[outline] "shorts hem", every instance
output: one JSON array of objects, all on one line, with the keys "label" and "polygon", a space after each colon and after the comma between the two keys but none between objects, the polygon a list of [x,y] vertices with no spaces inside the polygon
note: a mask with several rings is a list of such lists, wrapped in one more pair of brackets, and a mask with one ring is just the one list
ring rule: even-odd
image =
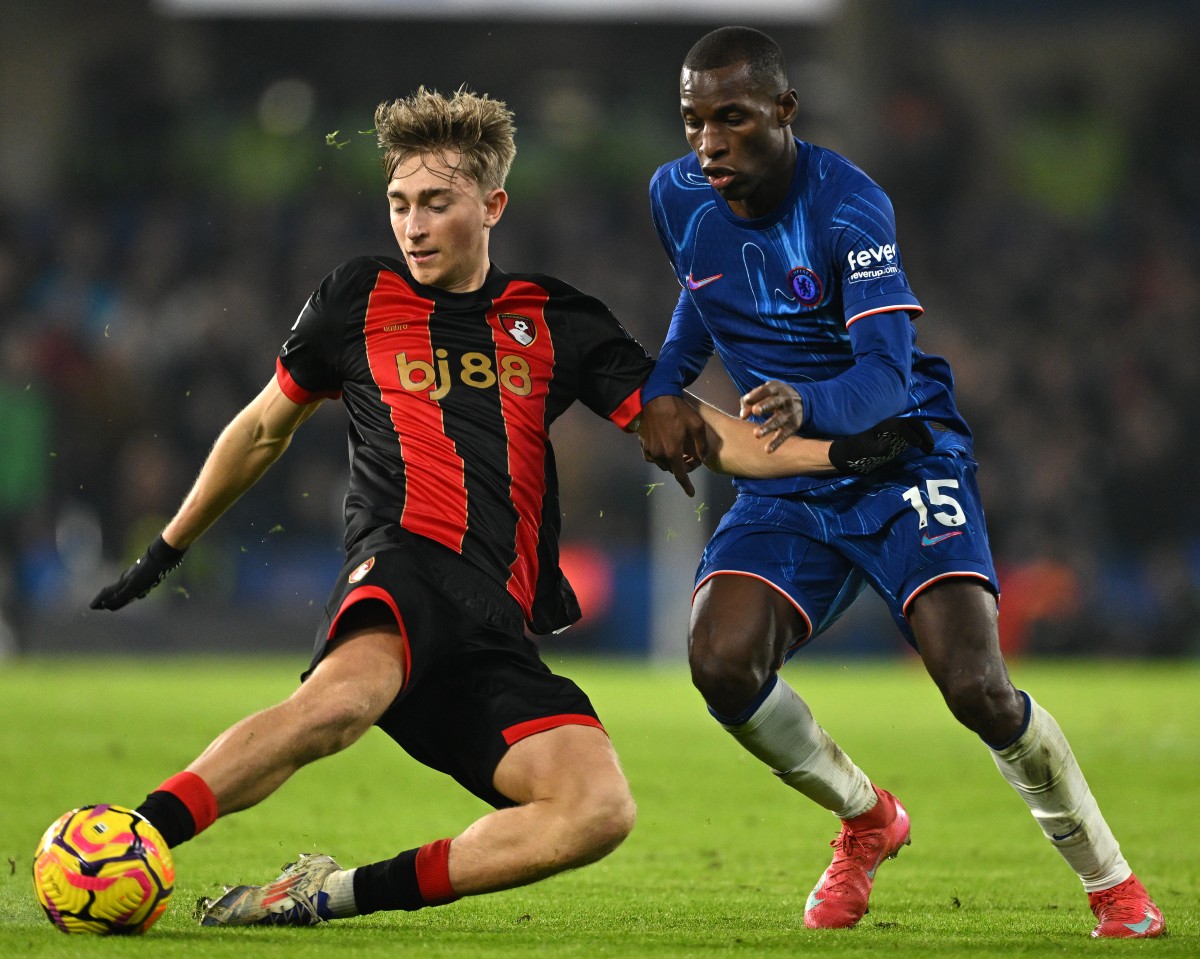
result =
[{"label": "shorts hem", "polygon": [[810,639],[813,635],[813,627],[812,620],[797,599],[788,590],[764,575],[759,573],[735,569],[715,569],[707,572],[697,582],[693,590],[692,597],[693,605],[697,592],[710,580],[719,575],[734,575],[745,576],[759,581],[772,588],[786,598],[793,606],[803,621],[805,628],[804,635],[788,648],[788,653],[792,652]]},{"label": "shorts hem", "polygon": [[931,586],[946,579],[963,577],[982,580],[998,598],[999,587],[992,572],[982,564],[973,564],[955,561],[923,569],[907,583],[902,593],[901,612],[907,619],[911,602],[924,591]]},{"label": "shorts hem", "polygon": [[585,714],[560,714],[521,722],[502,730],[503,738],[509,747],[516,743],[535,734],[563,726],[576,725],[594,727],[606,732],[600,720],[596,717]]}]

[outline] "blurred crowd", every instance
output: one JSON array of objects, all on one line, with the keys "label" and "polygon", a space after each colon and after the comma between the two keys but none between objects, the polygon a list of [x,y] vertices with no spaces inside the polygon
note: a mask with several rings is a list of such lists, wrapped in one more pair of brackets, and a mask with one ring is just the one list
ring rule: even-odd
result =
[{"label": "blurred crowd", "polygon": [[[918,344],[951,359],[962,407],[975,430],[981,483],[1002,584],[1003,641],[1014,652],[1128,655],[1200,653],[1200,506],[1186,479],[1200,469],[1200,443],[1189,424],[1200,390],[1200,132],[1178,118],[1200,115],[1196,57],[1189,75],[1150,91],[1136,126],[1115,123],[1070,76],[1035,90],[997,153],[974,116],[934,68],[895,77],[877,102],[874,148],[856,158],[894,199],[906,269],[925,310]],[[97,61],[78,78],[76,147],[60,157],[56,196],[31,205],[0,201],[0,646],[37,648],[37,625],[65,609],[82,610],[96,587],[142,551],[178,503],[219,429],[272,375],[275,354],[305,299],[327,271],[349,256],[393,249],[369,127],[370,101],[335,133],[338,116],[313,114],[304,83],[275,84],[247,98],[180,105],[163,84],[143,82],[148,65],[125,57]],[[628,102],[602,103],[566,83],[521,112],[512,206],[493,243],[501,267],[550,271],[603,298],[651,351],[661,342],[677,291],[650,228],[644,188],[654,166],[685,150],[669,101],[657,105],[662,124],[641,123]],[[277,469],[189,557],[166,606],[195,592],[208,602],[268,608],[299,596],[321,603],[339,555],[345,439],[340,412],[327,403]],[[646,469],[633,441],[593,418],[568,418],[556,437],[570,542],[596,556],[646,557]],[[633,144],[614,151],[614,130]]]}]

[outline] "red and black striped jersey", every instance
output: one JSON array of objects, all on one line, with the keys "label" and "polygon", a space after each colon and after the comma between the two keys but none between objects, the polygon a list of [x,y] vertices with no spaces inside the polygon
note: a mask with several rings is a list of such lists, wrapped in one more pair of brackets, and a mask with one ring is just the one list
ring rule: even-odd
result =
[{"label": "red and black striped jersey", "polygon": [[576,400],[624,429],[641,411],[640,389],[654,363],[601,302],[550,276],[507,273],[492,266],[481,290],[458,294],[417,283],[402,260],[363,256],[343,264],[328,275],[300,313],[277,359],[277,381],[285,393],[298,404],[340,396],[349,414],[350,475],[345,510],[347,551],[373,530],[393,524],[450,548],[502,585],[520,605],[533,632],[550,632],[579,618],[578,606],[558,564],[559,507],[557,479],[548,426]]}]

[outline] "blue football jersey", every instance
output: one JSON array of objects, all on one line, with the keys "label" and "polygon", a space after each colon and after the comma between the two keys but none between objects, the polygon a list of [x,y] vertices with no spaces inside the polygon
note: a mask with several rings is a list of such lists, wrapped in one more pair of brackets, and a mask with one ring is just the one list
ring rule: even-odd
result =
[{"label": "blue football jersey", "polygon": [[[904,274],[890,199],[862,170],[835,152],[797,140],[797,163],[788,197],[770,215],[755,219],[739,218],[705,179],[694,153],[660,167],[650,184],[652,217],[682,290],[656,369],[643,390],[643,400],[681,391],[697,377],[714,350],[741,394],[772,378],[795,386],[805,403],[804,436],[831,437],[857,432],[893,414],[938,421],[951,431],[938,442],[970,453],[970,432],[955,407],[952,374],[944,358],[917,350],[913,319],[923,311]],[[760,493],[783,493],[832,482],[798,477],[779,480],[737,480],[738,488]]]}]

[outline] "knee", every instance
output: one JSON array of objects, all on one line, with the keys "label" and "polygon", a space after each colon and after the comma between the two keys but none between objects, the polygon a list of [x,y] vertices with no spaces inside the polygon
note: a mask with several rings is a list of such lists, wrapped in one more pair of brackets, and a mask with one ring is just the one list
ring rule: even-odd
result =
[{"label": "knee", "polygon": [[594,798],[587,814],[587,833],[590,838],[589,844],[595,859],[603,857],[617,848],[631,833],[636,820],[636,806],[627,783],[623,780]]},{"label": "knee", "polygon": [[771,676],[772,664],[765,660],[759,662],[743,651],[751,644],[714,642],[710,637],[705,641],[698,641],[694,638],[689,651],[689,664],[692,682],[707,704],[719,714],[732,716],[743,711],[751,702]]},{"label": "knee", "polygon": [[567,845],[569,851],[565,865],[569,867],[585,865],[603,858],[619,847],[632,831],[636,818],[636,806],[627,783],[622,776],[619,782],[606,783],[590,790],[574,807],[572,813],[571,841]]},{"label": "knee", "polygon": [[987,742],[1002,742],[1012,737],[1020,727],[1024,717],[1024,702],[1007,677],[993,677],[958,674],[939,684],[947,706],[959,722]]}]

